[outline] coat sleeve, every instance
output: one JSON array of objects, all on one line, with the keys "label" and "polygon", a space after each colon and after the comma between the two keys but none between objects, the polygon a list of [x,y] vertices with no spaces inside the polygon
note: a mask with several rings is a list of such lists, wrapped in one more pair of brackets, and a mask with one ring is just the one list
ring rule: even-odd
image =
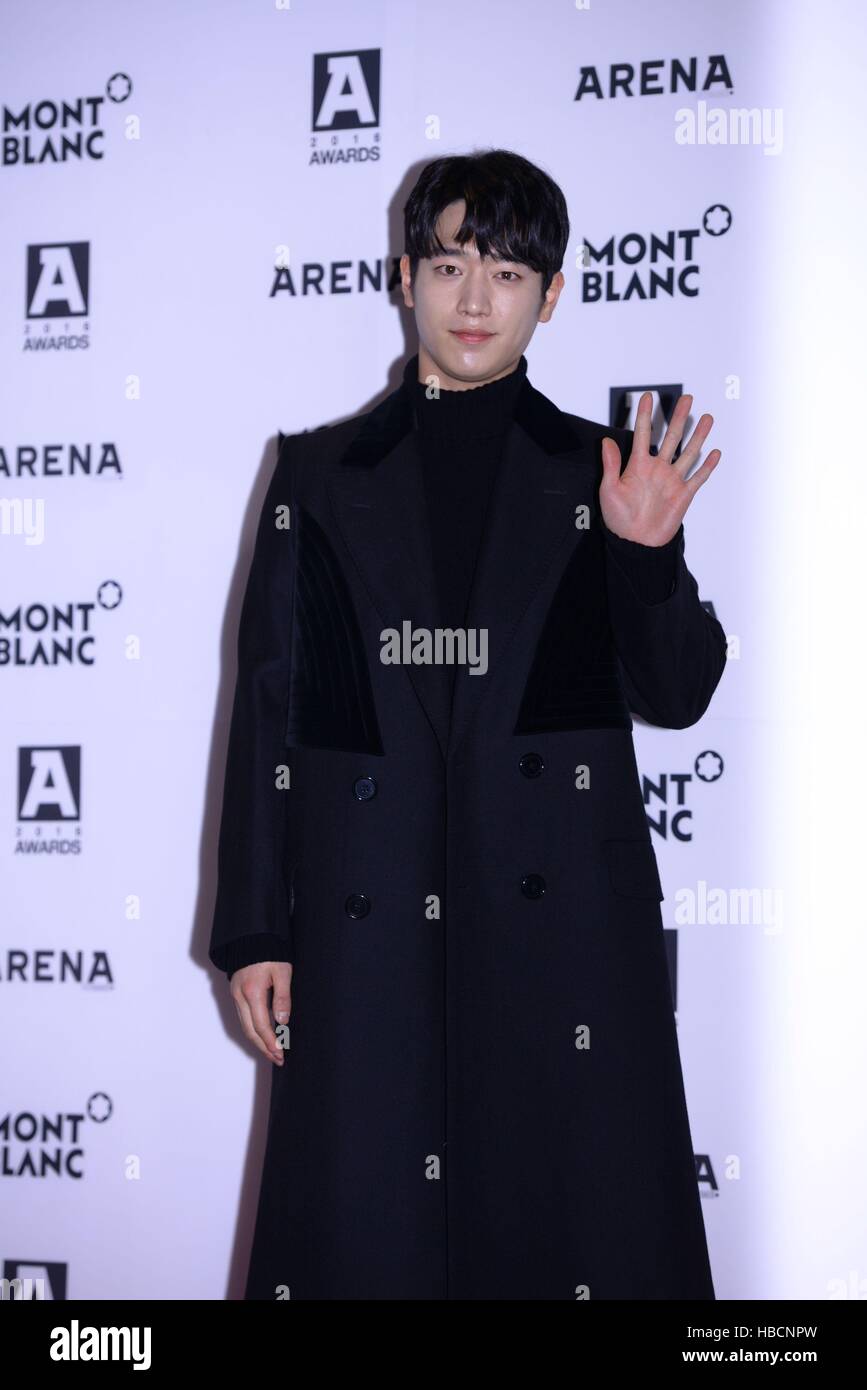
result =
[{"label": "coat sleeve", "polygon": [[290,846],[288,842],[290,789],[282,786],[281,768],[287,767],[285,736],[288,708],[294,576],[294,522],[288,449],[290,437],[284,440],[261,510],[252,560],[241,611],[237,645],[237,672],[227,750],[217,862],[217,887],[209,950],[210,961],[230,977],[235,970],[258,961],[292,961]]},{"label": "coat sleeve", "polygon": [[[721,624],[702,606],[696,581],[685,564],[685,539],[683,523],[668,544],[656,548],[620,538],[608,529],[599,515],[605,543],[605,560],[609,615],[629,709],[651,724],[669,728],[686,728],[697,722],[707,710],[726,663],[727,639]],[[632,431],[611,431],[610,435],[618,440],[624,468],[631,449]]]}]

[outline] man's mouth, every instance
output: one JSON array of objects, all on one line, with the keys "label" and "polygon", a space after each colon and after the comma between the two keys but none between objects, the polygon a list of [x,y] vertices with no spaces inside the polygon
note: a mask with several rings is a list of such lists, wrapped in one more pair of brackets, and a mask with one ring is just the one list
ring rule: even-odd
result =
[{"label": "man's mouth", "polygon": [[483,330],[451,330],[454,335],[467,342],[480,342],[485,341],[494,335]]}]

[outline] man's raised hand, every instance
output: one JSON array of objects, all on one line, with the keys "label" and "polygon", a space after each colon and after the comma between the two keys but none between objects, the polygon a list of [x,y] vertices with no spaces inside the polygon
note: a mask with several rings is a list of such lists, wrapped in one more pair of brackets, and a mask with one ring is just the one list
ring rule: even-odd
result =
[{"label": "man's raised hand", "polygon": [[602,439],[603,476],[599,490],[600,507],[605,524],[613,533],[625,539],[652,546],[662,546],[674,536],[693,497],[719,462],[721,451],[715,448],[691,478],[686,478],[713,424],[712,415],[702,415],[688,443],[674,464],[671,459],[681,438],[693,399],[691,395],[680,396],[657,456],[650,455],[652,399],[651,392],[644,392],[639,402],[631,453],[624,471],[620,473],[621,455],[616,443],[610,436]]}]

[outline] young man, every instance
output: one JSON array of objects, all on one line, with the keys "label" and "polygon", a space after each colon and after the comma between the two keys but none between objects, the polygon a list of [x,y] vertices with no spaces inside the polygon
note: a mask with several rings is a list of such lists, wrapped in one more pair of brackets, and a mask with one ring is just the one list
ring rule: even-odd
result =
[{"label": "young man", "polygon": [[404,301],[415,310],[420,344],[398,389],[364,416],[285,439],[264,503],[241,619],[238,674],[229,743],[211,960],[228,974],[245,1035],[276,1063],[247,1299],[714,1299],[681,1072],[659,904],[662,894],[637,774],[630,711],[661,727],[687,728],[704,714],[725,665],[726,635],[703,607],[684,558],[683,514],[720,457],[718,450],[688,479],[712,422],[705,414],[675,463],[691,399],[681,397],[657,456],[650,455],[650,396],[641,398],[634,435],[561,411],[529,383],[524,348],[558,303],[569,227],[562,191],[540,169],[506,150],[436,160],[425,168],[405,207]]}]

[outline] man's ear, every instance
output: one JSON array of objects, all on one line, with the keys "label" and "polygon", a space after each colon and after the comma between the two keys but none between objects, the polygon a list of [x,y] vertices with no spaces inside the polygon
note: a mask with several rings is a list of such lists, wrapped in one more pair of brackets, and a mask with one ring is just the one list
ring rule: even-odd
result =
[{"label": "man's ear", "polygon": [[551,317],[560,294],[565,284],[565,278],[562,271],[557,271],[552,280],[551,284],[546,292],[538,318],[538,322],[547,322]]},{"label": "man's ear", "polygon": [[412,294],[412,287],[410,279],[410,263],[408,254],[404,253],[400,258],[399,264],[401,273],[401,287],[405,306],[412,309],[414,305]]}]

